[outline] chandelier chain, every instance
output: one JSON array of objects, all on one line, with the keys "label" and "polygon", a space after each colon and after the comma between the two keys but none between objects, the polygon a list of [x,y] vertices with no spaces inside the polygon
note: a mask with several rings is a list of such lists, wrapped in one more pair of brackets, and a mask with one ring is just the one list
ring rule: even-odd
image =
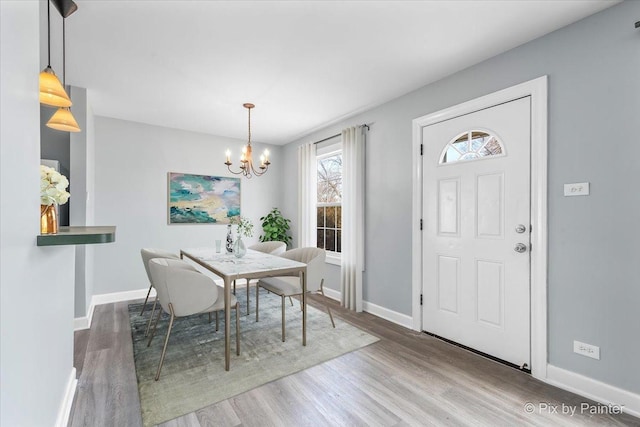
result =
[{"label": "chandelier chain", "polygon": [[251,143],[251,108],[248,108],[248,144],[250,147]]}]

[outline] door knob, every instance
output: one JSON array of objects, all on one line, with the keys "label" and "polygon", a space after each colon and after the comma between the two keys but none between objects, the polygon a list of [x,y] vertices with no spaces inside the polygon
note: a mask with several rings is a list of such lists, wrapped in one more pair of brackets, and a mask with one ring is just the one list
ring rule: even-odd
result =
[{"label": "door knob", "polygon": [[526,252],[527,248],[527,246],[526,245],[522,243],[518,243],[514,248],[515,251],[519,253],[521,253]]}]

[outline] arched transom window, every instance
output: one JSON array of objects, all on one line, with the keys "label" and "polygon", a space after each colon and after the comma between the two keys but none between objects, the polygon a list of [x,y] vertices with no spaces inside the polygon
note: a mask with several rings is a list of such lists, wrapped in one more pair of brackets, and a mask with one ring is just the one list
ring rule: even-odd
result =
[{"label": "arched transom window", "polygon": [[441,154],[439,164],[447,164],[462,161],[476,160],[491,156],[502,156],[506,154],[503,145],[496,136],[483,131],[472,130],[461,134],[448,143]]}]

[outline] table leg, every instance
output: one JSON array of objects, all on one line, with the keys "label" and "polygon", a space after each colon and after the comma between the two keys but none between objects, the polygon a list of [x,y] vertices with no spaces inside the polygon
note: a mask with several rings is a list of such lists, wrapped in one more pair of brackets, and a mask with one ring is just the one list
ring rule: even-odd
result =
[{"label": "table leg", "polygon": [[303,346],[306,346],[306,331],[307,309],[306,304],[307,282],[307,271],[306,266],[302,271],[302,308],[303,312],[302,327],[302,342]]},{"label": "table leg", "polygon": [[225,324],[224,328],[225,338],[225,370],[229,372],[230,366],[230,326],[231,316],[230,312],[231,290],[231,282],[230,278],[224,277],[224,288]]}]

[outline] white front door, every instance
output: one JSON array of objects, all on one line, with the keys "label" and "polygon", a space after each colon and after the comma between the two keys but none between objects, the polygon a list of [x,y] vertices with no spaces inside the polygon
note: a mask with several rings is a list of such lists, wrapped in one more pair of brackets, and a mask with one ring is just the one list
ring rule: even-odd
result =
[{"label": "white front door", "polygon": [[423,128],[423,220],[423,330],[517,365],[530,367],[530,116],[530,96],[441,122]]}]

